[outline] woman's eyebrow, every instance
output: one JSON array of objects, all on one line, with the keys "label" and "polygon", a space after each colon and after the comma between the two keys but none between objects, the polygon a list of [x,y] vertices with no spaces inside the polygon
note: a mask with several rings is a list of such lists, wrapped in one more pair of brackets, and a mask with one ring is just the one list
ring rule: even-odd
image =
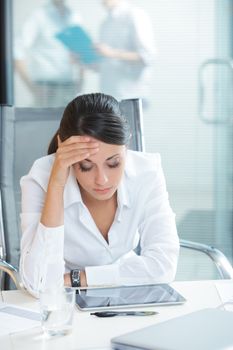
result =
[{"label": "woman's eyebrow", "polygon": [[106,159],[106,161],[110,160],[115,157],[120,155],[118,154],[116,154]]},{"label": "woman's eyebrow", "polygon": [[[120,156],[120,154],[114,154],[114,155],[109,157],[109,158],[106,159],[106,161],[110,160],[117,156]],[[90,159],[86,158],[82,161],[86,161],[92,163],[92,161]],[[80,163],[82,162],[81,160]]]}]

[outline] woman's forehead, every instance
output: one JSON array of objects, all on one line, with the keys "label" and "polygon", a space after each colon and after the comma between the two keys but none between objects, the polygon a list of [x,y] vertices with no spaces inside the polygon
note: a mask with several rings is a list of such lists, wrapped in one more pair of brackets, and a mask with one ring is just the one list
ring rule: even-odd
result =
[{"label": "woman's forehead", "polygon": [[116,155],[123,156],[124,156],[126,148],[126,146],[124,145],[120,145],[108,144],[98,140],[92,138],[94,141],[98,143],[99,147],[99,151],[95,154],[87,158],[94,162],[100,160],[104,161]]}]

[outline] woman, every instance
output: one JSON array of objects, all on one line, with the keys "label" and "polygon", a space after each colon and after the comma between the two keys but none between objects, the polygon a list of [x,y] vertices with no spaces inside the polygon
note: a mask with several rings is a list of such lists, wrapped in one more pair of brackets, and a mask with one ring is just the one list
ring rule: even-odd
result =
[{"label": "woman", "polygon": [[[69,103],[65,110],[58,130],[51,142],[47,156],[37,160],[28,174],[21,179],[22,199],[21,223],[23,234],[21,244],[21,258],[20,265],[21,275],[25,286],[32,294],[37,295],[39,290],[51,287],[57,287],[62,284],[78,286],[137,284],[159,282],[171,282],[175,275],[179,248],[174,216],[169,204],[159,155],[149,154],[127,150],[130,134],[127,123],[121,114],[118,102],[111,96],[97,93],[79,96]],[[133,252],[140,242],[140,255]]]}]

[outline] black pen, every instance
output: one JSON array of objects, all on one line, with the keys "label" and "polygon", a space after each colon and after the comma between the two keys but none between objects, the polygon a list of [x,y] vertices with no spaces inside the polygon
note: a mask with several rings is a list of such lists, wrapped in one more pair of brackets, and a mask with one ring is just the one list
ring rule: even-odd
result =
[{"label": "black pen", "polygon": [[97,312],[91,313],[89,314],[92,315],[99,317],[106,317],[123,316],[150,316],[158,314],[158,312],[152,311],[105,311],[101,312]]}]

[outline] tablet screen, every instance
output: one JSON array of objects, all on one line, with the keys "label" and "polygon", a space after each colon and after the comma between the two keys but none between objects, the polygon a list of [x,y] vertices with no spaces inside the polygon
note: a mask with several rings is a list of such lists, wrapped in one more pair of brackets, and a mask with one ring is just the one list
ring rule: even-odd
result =
[{"label": "tablet screen", "polygon": [[186,301],[184,297],[180,295],[177,291],[167,284],[155,284],[151,285],[124,286],[119,287],[90,289],[79,290],[76,295],[76,303],[79,309],[83,310],[106,309],[123,307],[138,306],[143,306],[171,304],[182,303]]}]

